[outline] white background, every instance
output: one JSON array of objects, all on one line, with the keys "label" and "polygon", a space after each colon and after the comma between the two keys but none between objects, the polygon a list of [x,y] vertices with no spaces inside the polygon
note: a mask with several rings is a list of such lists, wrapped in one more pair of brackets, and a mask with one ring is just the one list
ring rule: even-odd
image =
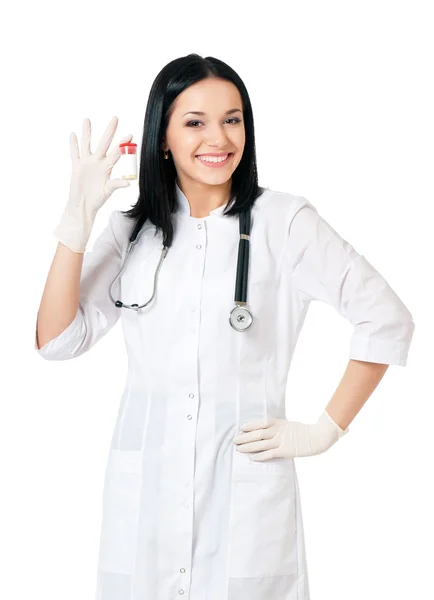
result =
[{"label": "white background", "polygon": [[[40,299],[57,243],[52,233],[67,200],[70,173],[69,136],[73,130],[80,136],[82,120],[91,118],[93,150],[113,114],[120,120],[114,143],[131,132],[139,146],[149,90],[157,73],[167,62],[191,52],[214,56],[232,65],[246,84],[253,105],[260,185],[307,197],[323,217],[381,272],[412,313],[416,328],[406,368],[393,365],[350,426],[350,433],[324,455],[296,460],[300,483],[312,600],[367,600],[433,598],[433,462],[432,425],[434,416],[432,286],[434,272],[432,235],[434,100],[432,3],[419,1],[237,2],[83,2],[63,3],[43,1],[15,3],[2,17],[2,133],[1,308],[2,356],[0,434],[1,485],[0,508],[0,597],[9,600],[40,597],[46,600],[94,600],[104,467],[114,422],[126,375],[127,362],[120,323],[89,352],[73,361],[44,362],[34,349],[34,332]],[[347,365],[351,325],[326,304],[312,303],[293,361],[287,388],[287,417],[314,422],[335,390]],[[137,184],[115,193],[99,212],[89,248],[113,209],[127,210],[137,199]]]}]

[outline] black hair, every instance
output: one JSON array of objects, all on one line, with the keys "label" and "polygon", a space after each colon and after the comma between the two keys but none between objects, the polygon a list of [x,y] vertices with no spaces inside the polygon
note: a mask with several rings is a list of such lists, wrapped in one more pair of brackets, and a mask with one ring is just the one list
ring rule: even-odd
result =
[{"label": "black hair", "polygon": [[[126,211],[120,211],[127,217],[136,221],[136,226],[142,226],[148,218],[163,234],[163,244],[170,248],[173,238],[173,231],[172,213],[177,210],[177,200],[175,186],[177,174],[171,153],[168,160],[163,157],[162,144],[176,97],[192,84],[207,78],[221,78],[232,82],[239,90],[242,102],[245,136],[245,144],[242,157],[231,177],[231,196],[223,214],[229,216],[234,216],[248,209],[265,189],[258,186],[253,114],[250,99],[244,83],[235,71],[225,63],[213,57],[202,57],[194,52],[186,56],[175,59],[164,66],[155,79],[149,94],[145,116],[140,157],[139,184],[139,196],[136,204]],[[235,197],[235,202],[228,208],[231,200]]]}]

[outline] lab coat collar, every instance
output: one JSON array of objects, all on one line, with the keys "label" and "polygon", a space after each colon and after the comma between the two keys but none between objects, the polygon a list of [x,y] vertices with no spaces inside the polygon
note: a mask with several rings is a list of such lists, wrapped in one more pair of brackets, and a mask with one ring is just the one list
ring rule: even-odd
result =
[{"label": "lab coat collar", "polygon": [[[181,190],[178,185],[177,180],[175,180],[175,185],[176,193],[178,201],[179,211],[183,216],[187,216],[193,218],[197,217],[191,217],[190,212],[190,205],[187,198]],[[213,215],[218,216],[223,216],[223,212],[226,208],[227,204],[216,208],[210,212],[209,217]],[[232,206],[235,201],[235,198],[233,198],[229,205]],[[204,218],[209,218],[207,217],[201,217]]]}]

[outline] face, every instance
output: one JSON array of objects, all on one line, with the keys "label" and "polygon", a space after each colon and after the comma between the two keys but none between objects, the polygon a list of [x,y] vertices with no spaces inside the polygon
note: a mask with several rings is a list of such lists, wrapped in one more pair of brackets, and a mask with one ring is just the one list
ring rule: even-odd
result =
[{"label": "face", "polygon": [[[200,81],[188,87],[175,100],[162,148],[170,151],[179,177],[183,181],[193,180],[197,183],[216,185],[228,182],[241,159],[245,143],[245,133],[241,97],[236,85],[223,79],[209,78]],[[224,159],[229,152],[229,157],[221,163],[203,162],[197,155],[222,154]]]}]

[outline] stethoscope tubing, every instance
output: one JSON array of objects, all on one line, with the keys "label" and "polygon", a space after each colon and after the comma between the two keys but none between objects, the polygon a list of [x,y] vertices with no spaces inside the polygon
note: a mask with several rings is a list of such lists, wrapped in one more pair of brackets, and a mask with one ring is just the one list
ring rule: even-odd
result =
[{"label": "stethoscope tubing", "polygon": [[[234,300],[235,305],[230,314],[229,321],[232,327],[238,331],[244,331],[250,327],[253,321],[253,316],[247,305],[247,294],[249,267],[250,245],[251,213],[251,206],[248,210],[239,214],[239,230],[240,234],[238,251],[235,292]],[[169,249],[164,245],[158,265],[154,274],[153,291],[151,298],[145,303],[141,305],[136,304],[128,305],[119,300],[114,299],[111,292],[112,287],[119,278],[125,269],[134,247],[138,241],[138,236],[142,226],[141,218],[135,226],[131,235],[124,259],[122,263],[120,271],[110,285],[109,290],[109,296],[112,302],[119,308],[127,308],[137,311],[147,306],[153,299],[155,295],[158,274]]]}]

